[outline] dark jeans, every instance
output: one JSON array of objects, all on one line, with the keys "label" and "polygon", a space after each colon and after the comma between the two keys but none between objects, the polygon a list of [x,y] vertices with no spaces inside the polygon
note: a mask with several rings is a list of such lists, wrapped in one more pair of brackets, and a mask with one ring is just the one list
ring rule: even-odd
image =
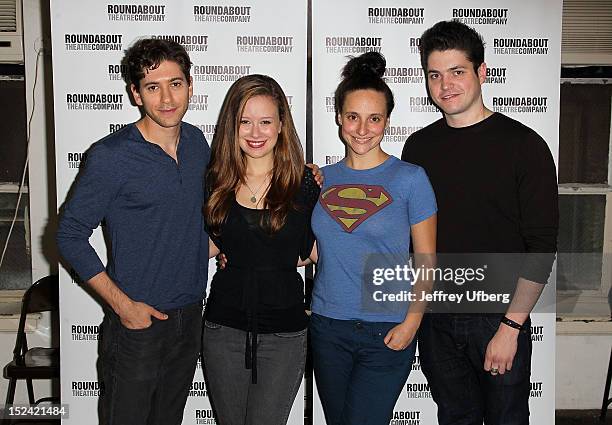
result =
[{"label": "dark jeans", "polygon": [[183,412],[194,375],[200,349],[202,318],[202,305],[198,303],[180,309],[164,311],[169,316],[167,320],[153,319],[151,327],[140,330],[129,330],[121,324],[118,316],[111,312],[107,312],[103,320],[101,342],[100,359],[102,370],[103,388],[101,400],[101,423],[107,425],[181,425]]},{"label": "dark jeans", "polygon": [[439,314],[427,314],[424,318],[419,331],[419,351],[422,370],[430,386],[433,398],[438,407],[438,420],[440,425],[482,425],[483,421],[487,425],[529,425],[529,399],[532,343],[531,342],[530,321],[526,322],[526,330],[519,333],[517,352],[512,365],[512,369],[504,374],[494,376],[484,370],[484,361],[487,345],[496,332],[500,324],[500,315],[466,316]]},{"label": "dark jeans", "polygon": [[203,335],[203,357],[206,380],[218,425],[284,425],[287,421],[304,373],[307,343],[306,329],[295,332],[257,334],[257,383],[253,385],[251,371],[245,368],[245,352],[246,332],[241,330],[205,321]]},{"label": "dark jeans", "polygon": [[393,351],[384,344],[384,338],[389,330],[397,324],[385,322],[365,322],[349,320],[338,320],[318,315],[312,314],[310,326],[314,373],[326,420],[328,425],[388,425],[392,415],[393,409],[411,370],[416,348],[416,338],[404,351]]}]

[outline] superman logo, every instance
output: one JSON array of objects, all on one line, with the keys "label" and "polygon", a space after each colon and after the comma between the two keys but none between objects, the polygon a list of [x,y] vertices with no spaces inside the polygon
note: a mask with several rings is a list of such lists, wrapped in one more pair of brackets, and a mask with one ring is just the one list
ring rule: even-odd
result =
[{"label": "superman logo", "polygon": [[369,218],[393,202],[393,200],[389,193],[381,186],[375,185],[360,185],[351,184],[347,185],[335,185],[330,187],[321,194],[320,199],[320,203],[323,208],[335,221],[339,223],[344,230],[351,232]]}]

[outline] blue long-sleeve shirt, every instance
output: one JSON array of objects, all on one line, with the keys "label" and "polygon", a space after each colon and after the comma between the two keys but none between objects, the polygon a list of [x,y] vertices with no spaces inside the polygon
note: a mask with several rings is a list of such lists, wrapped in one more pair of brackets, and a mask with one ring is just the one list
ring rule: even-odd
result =
[{"label": "blue long-sleeve shirt", "polygon": [[[90,150],[61,217],[57,234],[57,243],[61,254],[85,282],[104,270],[132,300],[144,302],[160,310],[176,308],[200,301],[205,297],[208,267],[208,236],[205,231],[202,210],[205,192],[204,183],[205,172],[210,156],[210,149],[201,131],[189,124],[182,123],[177,153],[178,163],[155,144],[146,141],[136,126],[131,124],[95,143]],[[104,221],[108,253],[108,263],[106,268],[89,242],[92,231]]]}]

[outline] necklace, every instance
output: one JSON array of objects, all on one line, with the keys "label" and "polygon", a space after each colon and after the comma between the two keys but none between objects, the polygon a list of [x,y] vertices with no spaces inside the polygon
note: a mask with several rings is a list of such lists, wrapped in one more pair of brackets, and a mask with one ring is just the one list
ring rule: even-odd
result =
[{"label": "necklace", "polygon": [[268,179],[268,175],[267,174],[262,183],[257,189],[256,191],[253,191],[248,184],[245,178],[245,184],[247,188],[248,188],[252,195],[250,199],[250,200],[253,204],[257,204],[257,198],[256,196],[264,185]]}]

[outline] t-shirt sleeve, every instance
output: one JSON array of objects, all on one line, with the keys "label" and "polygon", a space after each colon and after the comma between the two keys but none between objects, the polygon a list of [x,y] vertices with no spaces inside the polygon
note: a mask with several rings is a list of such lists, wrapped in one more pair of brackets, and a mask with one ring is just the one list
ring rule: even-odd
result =
[{"label": "t-shirt sleeve", "polygon": [[434,192],[429,180],[423,168],[417,167],[415,172],[412,177],[410,185],[410,190],[408,200],[408,208],[410,225],[414,225],[425,220],[433,215],[437,212],[437,206]]},{"label": "t-shirt sleeve", "polygon": [[314,233],[312,232],[311,221],[312,212],[318,200],[320,192],[320,189],[314,178],[311,170],[307,167],[305,167],[301,190],[302,194],[304,213],[306,218],[305,223],[305,227],[300,248],[300,258],[303,260],[307,259],[310,255],[315,241]]}]

